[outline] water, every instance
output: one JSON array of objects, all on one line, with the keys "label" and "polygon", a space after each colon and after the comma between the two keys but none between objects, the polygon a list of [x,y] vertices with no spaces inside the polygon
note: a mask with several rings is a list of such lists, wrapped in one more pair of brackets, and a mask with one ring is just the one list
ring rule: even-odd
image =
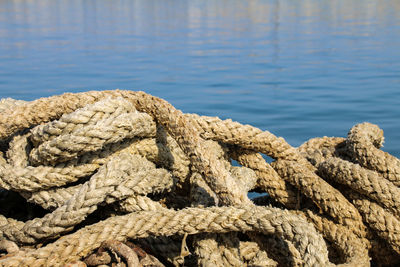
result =
[{"label": "water", "polygon": [[170,1],[165,0],[115,1],[40,0],[36,1],[4,0],[0,2],[0,96],[28,100],[62,93],[121,88],[132,90],[142,90],[165,99],[183,111],[227,118],[250,124],[283,137],[292,145],[297,146],[310,138],[318,136],[344,136],[354,124],[365,121],[378,124],[385,132],[385,150],[399,157],[400,153],[400,0],[378,0],[330,1],[326,0],[280,1],[236,1],[232,0]]}]

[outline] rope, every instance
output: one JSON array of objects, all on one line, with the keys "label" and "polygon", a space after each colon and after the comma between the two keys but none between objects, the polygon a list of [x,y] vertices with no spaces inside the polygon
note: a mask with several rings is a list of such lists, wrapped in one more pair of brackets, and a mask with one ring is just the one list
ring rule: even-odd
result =
[{"label": "rope", "polygon": [[0,261],[3,266],[33,265],[38,264],[50,266],[59,266],[64,262],[76,260],[100,245],[104,240],[113,239],[121,241],[128,237],[133,238],[143,238],[151,234],[162,235],[185,234],[183,233],[193,234],[204,232],[253,231],[259,231],[265,234],[274,234],[285,237],[298,245],[298,249],[304,258],[312,265],[316,264],[327,265],[328,261],[325,243],[312,226],[290,213],[273,208],[258,208],[215,207],[206,209],[189,208],[178,211],[165,209],[158,211],[137,212],[122,216],[112,217],[100,222],[86,227],[72,234],[67,235],[48,245],[35,251],[14,256]]},{"label": "rope", "polygon": [[[334,266],[369,266],[371,262],[392,265],[400,264],[400,201],[399,196],[400,167],[399,159],[379,149],[383,143],[383,131],[376,125],[365,123],[354,126],[346,138],[334,137],[312,138],[297,148],[291,146],[282,138],[252,126],[218,118],[183,113],[165,101],[142,92],[115,90],[60,95],[28,102],[9,99],[0,100],[0,202],[27,210],[26,214],[15,216],[12,208],[0,210],[0,266],[62,266],[67,263],[81,265],[85,262],[100,262],[104,257],[109,265],[116,258],[132,266],[144,259],[129,242],[152,248],[154,255],[175,265],[224,266]],[[267,192],[270,198],[252,201],[248,197],[248,191]],[[266,162],[262,153],[274,159],[271,164]],[[9,197],[11,191],[23,198]],[[233,159],[242,166],[232,166]],[[100,255],[93,254],[98,248]]]},{"label": "rope", "polygon": [[397,186],[400,186],[400,160],[386,152],[378,149],[383,145],[384,138],[382,130],[376,125],[369,123],[363,123],[355,126],[349,131],[347,144],[347,148],[361,166],[375,171],[379,173]]}]

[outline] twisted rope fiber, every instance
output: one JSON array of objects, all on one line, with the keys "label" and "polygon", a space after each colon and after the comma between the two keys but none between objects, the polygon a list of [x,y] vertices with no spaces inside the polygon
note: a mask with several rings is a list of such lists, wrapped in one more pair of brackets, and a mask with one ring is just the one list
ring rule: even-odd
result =
[{"label": "twisted rope fiber", "polygon": [[0,112],[5,112],[3,111],[9,110],[9,109],[19,105],[23,105],[27,103],[26,101],[21,100],[17,100],[10,98],[2,98],[4,99],[0,99]]},{"label": "twisted rope fiber", "polygon": [[400,186],[400,160],[386,152],[379,149],[383,144],[384,141],[383,132],[378,126],[370,123],[363,123],[355,126],[349,131],[346,144],[348,150],[354,157],[360,165],[366,168],[377,171],[379,173],[397,186]]},{"label": "twisted rope fiber", "polygon": [[28,138],[31,134],[29,132],[24,134],[23,133],[14,135],[11,140],[9,144],[9,148],[6,153],[8,162],[11,166],[24,168],[25,167],[29,164],[29,160],[28,158],[27,151],[30,151],[30,146],[28,142]]},{"label": "twisted rope fiber", "polygon": [[354,192],[350,192],[349,196],[353,201],[354,205],[359,209],[363,217],[368,224],[375,232],[379,236],[388,242],[389,245],[398,253],[400,253],[400,221],[394,216],[379,205],[368,199]]},{"label": "twisted rope fiber", "polygon": [[[238,123],[235,123],[229,120],[222,121],[217,118],[205,118],[197,128],[202,129],[207,133],[211,133],[210,136],[223,136],[217,141],[223,141],[234,144],[238,143],[244,147],[250,149],[255,148],[275,158],[294,159],[299,161],[298,167],[306,166],[303,168],[293,168],[293,172],[304,173],[297,170],[302,169],[307,172],[306,168],[313,169],[313,167],[303,158],[299,154],[295,149],[285,142],[283,138],[278,138],[268,132],[263,132],[256,128],[249,126],[243,126]],[[354,227],[361,232],[365,232],[365,228],[362,223],[361,217],[356,209],[341,194],[327,183],[319,178],[313,172],[308,171],[307,175],[302,175],[302,179],[291,179],[292,184],[301,187],[302,190],[310,192],[310,196],[326,211],[340,222]],[[301,180],[309,181],[310,184],[317,183],[322,184],[323,191],[316,196],[312,196],[316,191],[309,191],[307,183],[301,183]],[[199,141],[194,137],[193,142],[186,142],[177,138],[178,143],[188,145],[187,148],[195,149],[194,143]],[[171,126],[178,130],[185,129],[184,125],[189,125],[189,123],[180,125],[184,127],[176,127],[177,124],[170,125],[171,121],[165,120],[167,129],[171,129],[167,126]],[[200,152],[196,159],[208,157],[208,154]],[[157,115],[162,115],[170,109],[174,109],[161,101],[163,105],[167,106],[165,112]],[[207,180],[211,188],[215,191],[215,185],[211,182]],[[280,161],[288,163],[284,169],[290,168],[291,162],[287,161]],[[226,198],[235,197],[237,193],[229,194]],[[155,104],[159,104],[160,100],[153,98]],[[322,198],[327,198],[335,201],[322,201]],[[214,169],[210,169],[211,173],[219,173]],[[185,132],[177,137],[186,137]],[[230,180],[229,176],[225,176],[225,181]],[[179,118],[181,113],[175,110]],[[267,147],[268,151],[259,147]],[[200,118],[196,114],[192,117]],[[196,120],[191,120],[192,123],[196,123]],[[336,213],[339,211],[346,215]],[[257,143],[262,145],[257,148]],[[163,110],[160,107],[157,111]],[[289,176],[281,175],[284,178]],[[183,122],[186,118],[181,118]],[[338,209],[337,206],[344,207]],[[252,144],[256,144],[254,148]],[[236,199],[244,199],[240,197]]]},{"label": "twisted rope fiber", "polygon": [[382,178],[378,173],[365,169],[358,165],[338,158],[331,158],[319,164],[319,171],[323,177],[331,178],[336,182],[347,185],[354,190],[367,196],[390,210],[400,219],[400,188],[396,187],[394,184],[387,180]]},{"label": "twisted rope fiber", "polygon": [[299,252],[292,243],[273,235],[261,235],[255,232],[250,232],[248,235],[256,244],[260,246],[261,251],[265,251],[275,259],[280,265],[287,266],[301,266],[305,265],[305,263],[301,256]]},{"label": "twisted rope fiber", "polygon": [[74,182],[93,173],[102,165],[106,162],[105,158],[117,152],[121,153],[126,152],[142,155],[150,160],[172,169],[172,174],[182,180],[186,177],[189,171],[187,159],[183,157],[182,152],[177,145],[170,137],[167,137],[167,144],[163,144],[157,143],[155,139],[146,139],[134,141],[128,146],[116,143],[106,147],[99,153],[94,152],[82,157],[64,163],[60,163],[53,167],[49,166],[38,166],[36,167],[28,166],[24,168],[13,167],[6,163],[0,164],[0,177],[5,184],[2,188],[11,189],[17,191],[34,192],[42,190],[65,185],[69,183]]},{"label": "twisted rope fiber", "polygon": [[[394,251],[398,251],[397,237],[397,232],[396,228],[398,223],[398,203],[394,204],[397,200],[398,194],[397,187],[389,181],[381,178],[381,174],[367,169],[362,168],[358,165],[333,156],[340,156],[346,158],[350,151],[343,151],[342,148],[338,148],[338,143],[348,143],[334,138],[324,138],[324,140],[309,141],[304,147],[309,147],[306,151],[309,160],[318,166],[320,174],[327,179],[344,184],[353,189],[355,191],[351,191],[347,188],[340,188],[359,210],[369,228],[368,240],[371,244],[371,252],[377,261],[385,265],[395,265],[400,263],[399,255]],[[376,130],[368,135],[377,136],[375,144],[377,147],[381,146],[383,136],[380,129],[375,126],[372,127]],[[322,146],[331,152],[323,153],[319,150]],[[370,139],[364,139],[364,142],[371,143]],[[375,203],[368,198],[374,199],[379,203]],[[383,209],[380,205],[388,207],[388,209]],[[389,246],[395,250],[391,253]],[[317,229],[321,231],[318,226],[314,223]],[[308,145],[312,143],[316,144],[316,146]],[[353,129],[358,128],[356,125]],[[390,209],[393,214],[389,213]]]},{"label": "twisted rope fiber", "polygon": [[[248,199],[247,192],[256,186],[267,192],[278,202],[289,208],[307,211],[290,213],[297,221],[310,227],[306,220],[310,221],[331,245],[338,249],[341,262],[346,266],[369,266],[369,258],[367,253],[372,243],[374,260],[385,255],[376,251],[388,245],[400,254],[396,226],[399,208],[398,191],[398,159],[380,150],[383,140],[383,132],[376,126],[365,123],[352,128],[347,138],[313,138],[297,149],[292,147],[283,139],[249,125],[242,125],[233,121],[182,113],[164,100],[139,92],[111,91],[68,94],[27,102],[3,101],[9,103],[0,113],[1,156],[0,161],[0,188],[16,191],[29,200],[53,211],[43,217],[24,222],[0,215],[0,235],[21,244],[36,244],[63,236],[42,248],[0,259],[0,265],[26,265],[30,260],[25,255],[37,255],[30,265],[47,266],[81,259],[109,238],[124,241],[129,235],[119,236],[122,224],[114,229],[114,225],[106,226],[106,222],[114,223],[113,219],[152,211],[156,213],[184,212],[165,209],[165,205],[150,199],[145,194],[170,191],[178,199],[169,199],[173,207],[199,206],[198,210],[209,210],[208,205],[229,206],[261,213],[274,208],[264,207],[262,211]],[[326,245],[317,232],[312,230],[313,237],[294,238],[284,218],[274,236],[287,243],[294,260],[289,264],[329,265]],[[214,250],[219,252],[218,264],[236,266],[250,264],[254,261],[271,262],[263,247],[251,258],[242,256],[242,241],[234,234],[220,234],[211,227],[198,233],[212,232],[210,242],[215,242]],[[90,225],[74,233],[65,235],[101,205],[112,204],[111,209],[131,214],[110,218]],[[115,234],[103,234],[96,244],[76,249],[89,240],[77,238],[79,233],[93,229],[99,225],[113,229]],[[146,224],[135,220],[130,225],[141,232],[133,238],[164,234],[151,232],[152,229],[138,229]],[[174,234],[192,233],[188,221],[180,221],[182,229],[175,229]],[[69,249],[63,251],[54,250],[55,256],[48,253],[64,241]],[[271,166],[261,157],[260,152],[277,159]],[[230,157],[250,169],[231,166]],[[385,263],[395,264],[397,257],[388,254]],[[170,219],[158,217],[154,224],[168,223]],[[320,215],[307,209],[311,204],[320,209]],[[254,228],[248,231],[259,231],[269,235],[274,231]],[[205,259],[213,253],[208,246],[206,255],[198,257]],[[78,180],[85,177],[90,180],[77,185]],[[224,228],[221,233],[238,230]],[[186,198],[188,203],[175,204]],[[152,162],[165,169],[156,169]],[[250,240],[262,237],[249,235]],[[178,256],[180,263],[185,262],[184,258]],[[372,233],[366,233],[366,224]],[[227,219],[221,217],[221,225]],[[346,188],[336,182],[345,184]]]},{"label": "twisted rope fiber", "polygon": [[[157,121],[165,126],[191,160],[193,164],[204,176],[207,182],[220,198],[221,203],[228,204],[240,203],[248,198],[241,191],[236,189],[235,183],[228,173],[218,163],[214,158],[210,157],[202,145],[202,142],[197,132],[192,128],[186,126],[190,124],[180,111],[177,110],[167,102],[158,98],[148,95],[142,92],[117,91],[95,92],[91,92],[79,94],[66,94],[48,98],[48,104],[45,99],[33,101],[31,104],[26,104],[24,112],[17,108],[0,115],[0,137],[10,134],[17,130],[59,118],[64,113],[70,113],[75,109],[83,107],[84,105],[92,103],[108,95],[123,96],[132,101],[138,110],[146,112],[152,115]],[[13,119],[7,121],[7,117],[15,118],[16,116],[25,122]],[[52,107],[52,112],[44,112],[48,107]],[[25,115],[31,110],[33,115],[29,116]],[[210,162],[217,162],[211,166]],[[232,203],[231,200],[237,200]],[[57,101],[57,105],[53,104]]]},{"label": "twisted rope fiber", "polygon": [[[239,247],[240,241],[236,234],[226,233],[228,234],[204,234],[194,237],[195,254],[197,255],[197,262],[199,266],[242,266],[245,264],[239,255]],[[250,175],[245,175],[243,180],[241,180],[240,174],[227,160],[226,151],[216,141],[209,140],[204,143],[205,147],[213,154],[214,158],[218,159],[224,167],[229,172],[238,179],[238,185],[241,184],[241,190],[246,194],[254,185],[256,181],[255,173],[248,169],[251,172]],[[214,205],[217,201],[217,197],[208,185],[204,181],[199,173],[194,173],[191,178],[191,186],[192,206],[203,207]],[[226,235],[230,235],[230,241],[227,241]],[[233,174],[235,170],[237,174]],[[243,181],[245,179],[248,181]]]},{"label": "twisted rope fiber", "polygon": [[[53,110],[51,114],[40,112],[43,108],[44,101],[37,100],[26,106],[28,110],[35,107],[39,111],[31,117],[28,117],[16,108],[12,114],[4,114],[4,117],[9,116],[14,117],[18,114],[28,122],[32,122],[41,123],[51,119],[59,117],[63,113],[71,110],[63,105],[67,99],[77,108],[110,94],[116,96],[123,96],[132,101],[138,110],[146,112],[152,115],[157,121],[165,126],[171,134],[178,142],[187,155],[191,158],[194,164],[201,172],[205,172],[205,178],[211,186],[213,190],[219,191],[218,195],[223,203],[229,203],[228,198],[241,200],[247,198],[234,190],[234,187],[230,186],[233,191],[229,192],[224,184],[230,185],[234,185],[234,183],[227,173],[219,170],[223,170],[222,166],[217,166],[206,164],[204,160],[198,160],[208,158],[207,152],[202,147],[197,131],[186,125],[190,125],[189,120],[191,116],[186,117],[179,111],[173,108],[170,104],[165,101],[141,92],[117,91],[97,92],[89,92],[85,94],[64,94],[62,98],[56,96],[48,98],[49,102],[61,101],[60,105]],[[228,121],[222,121],[227,126],[222,128],[222,125],[211,125],[211,129],[224,128],[224,133],[233,136],[235,132],[237,135],[232,142],[243,141],[243,145],[255,143],[260,139],[261,147],[271,148],[266,151],[262,149],[266,154],[277,157],[295,158],[306,164],[302,157],[300,157],[296,150],[286,143],[282,138],[278,138],[270,133],[262,131],[256,128],[249,126],[243,128],[237,123],[231,123]],[[10,133],[11,129],[18,129],[29,126],[18,121],[6,121],[2,124],[3,119],[0,115],[0,137],[2,132]],[[223,137],[221,141],[225,141],[229,142],[229,139]],[[7,125],[9,128],[3,129],[3,125]],[[250,145],[245,148],[255,148]],[[220,177],[220,179],[214,179],[211,177]],[[201,125],[207,127],[206,122]],[[76,96],[82,97],[76,100]],[[195,123],[192,118],[190,122]],[[226,196],[232,194],[233,197]]]},{"label": "twisted rope fiber", "polygon": [[278,266],[277,262],[269,258],[266,252],[261,250],[257,243],[255,242],[242,241],[240,244],[240,252],[241,256],[244,260],[249,262],[248,265],[251,266]]},{"label": "twisted rope fiber", "polygon": [[62,186],[78,180],[79,178],[88,176],[98,169],[99,165],[97,164],[83,164],[77,165],[72,162],[65,164],[60,164],[55,167],[41,166],[36,167],[28,166],[24,168],[13,167],[7,164],[0,164],[0,176],[1,180],[4,184],[2,187],[9,190],[10,189],[17,191],[33,192],[58,186]]},{"label": "twisted rope fiber", "polygon": [[316,166],[327,159],[333,157],[338,157],[345,158],[345,154],[346,152],[345,147],[346,139],[339,137],[325,137],[319,138],[313,138],[307,141],[297,148],[301,155],[308,159],[314,166]]},{"label": "twisted rope fiber", "polygon": [[[240,266],[245,264],[239,259],[238,254],[230,258],[229,257],[232,252],[227,249],[221,248],[221,241],[217,239],[222,235],[212,234],[202,234],[195,242],[195,252],[198,257],[198,265],[201,266]],[[235,241],[238,239],[235,237]]]},{"label": "twisted rope fiber", "polygon": [[192,208],[176,211],[165,209],[157,211],[151,211],[132,213],[122,216],[112,217],[100,222],[86,227],[72,234],[62,237],[53,243],[34,251],[0,260],[0,266],[19,266],[23,265],[36,266],[59,266],[66,262],[76,260],[86,255],[92,250],[97,247],[106,239],[113,239],[121,241],[128,237],[135,238],[142,238],[151,235],[195,234],[201,232],[212,232],[221,233],[231,231],[258,231],[268,234],[274,234],[293,241],[293,243],[301,247],[306,239],[308,244],[299,251],[305,259],[316,256],[319,264],[325,266],[329,265],[325,243],[312,226],[290,213],[274,208],[263,207],[263,208],[214,207],[204,209]]},{"label": "twisted rope fiber", "polygon": [[[318,205],[339,222],[354,227],[365,236],[365,228],[362,223],[361,217],[359,213],[355,208],[342,194],[316,175],[312,170],[314,170],[313,166],[304,159],[295,149],[285,142],[283,138],[278,138],[267,131],[263,132],[256,128],[248,125],[244,125],[228,120],[223,121],[218,118],[212,118],[190,114],[188,116],[193,124],[203,131],[204,137],[239,145],[245,148],[262,152],[274,158],[278,158],[279,166],[277,163],[273,166],[281,177],[288,180],[291,184],[297,187],[309,197],[313,199]],[[315,188],[310,190],[310,185],[314,185]],[[314,190],[318,187],[324,190]],[[324,201],[324,199],[329,199],[332,201]],[[290,169],[290,174],[287,173]]]},{"label": "twisted rope fiber", "polygon": [[[61,164],[55,168],[48,167],[26,168],[6,168],[5,172],[2,176],[11,184],[7,189],[26,191],[36,191],[40,189],[45,189],[56,186],[61,186],[69,182],[73,182],[94,172],[99,166],[99,164],[82,164],[78,167],[74,162],[70,162],[71,167],[67,168]],[[104,101],[101,101],[77,111],[71,114],[61,117],[60,121],[57,121],[35,127],[32,136],[36,134],[36,139],[45,133],[45,140],[54,139],[48,133],[58,133],[67,134],[73,132],[72,130],[77,128],[76,124],[83,125],[91,125],[95,122],[93,118],[99,118],[99,112],[104,115],[104,113],[113,111],[119,115],[121,107],[128,111],[134,110],[134,106],[120,97],[118,101],[108,98]],[[141,152],[147,156],[150,155],[149,151],[155,151],[157,155],[158,147],[165,150],[165,145],[168,145],[171,149],[172,154],[162,150],[159,158],[164,161],[172,161],[167,155],[174,155],[174,164],[170,164],[172,168],[176,170],[174,173],[184,175],[188,172],[185,160],[182,155],[173,139],[168,136],[163,137],[165,144],[158,145],[155,143],[147,142],[147,150],[144,142],[136,147],[137,152]],[[24,152],[27,141],[27,136],[17,136],[17,142],[11,142],[10,148],[8,152],[11,160],[15,158],[20,161],[23,159]],[[85,157],[86,161],[96,161],[95,154],[90,154],[90,157]],[[118,116],[107,114],[108,121],[113,120]],[[117,132],[121,129],[114,127],[113,131]],[[62,124],[62,129],[56,128]],[[68,145],[62,144],[69,149]],[[121,105],[117,104],[121,101]],[[110,105],[113,109],[110,110]],[[108,104],[110,101],[112,105]],[[63,136],[68,138],[69,136]],[[18,176],[18,182],[16,182]]]},{"label": "twisted rope fiber", "polygon": [[298,193],[295,188],[291,185],[286,183],[266,161],[262,157],[259,153],[250,150],[238,149],[232,149],[230,152],[230,156],[240,164],[243,166],[253,169],[256,173],[259,178],[258,182],[258,186],[262,189],[266,191],[270,196],[280,203],[284,205],[288,208],[295,208],[297,204],[297,199]]},{"label": "twisted rope fiber", "polygon": [[[7,227],[0,228],[0,231],[11,240],[16,242],[29,244],[36,243],[38,239],[49,238],[72,229],[72,227],[84,220],[86,216],[96,210],[98,204],[104,201],[112,202],[127,196],[139,193],[146,193],[146,190],[151,192],[162,189],[172,184],[172,179],[168,179],[169,173],[160,169],[152,172],[147,169],[151,166],[150,162],[145,162],[136,156],[128,154],[121,154],[102,167],[96,175],[95,175],[76,192],[71,199],[62,206],[42,218],[38,218],[31,221],[26,222],[20,230]],[[106,201],[106,197],[112,200]]]},{"label": "twisted rope fiber", "polygon": [[[242,126],[229,120],[223,121],[217,118],[205,118],[194,115],[190,115],[185,118],[181,112],[175,109],[168,103],[162,100],[141,92],[115,91],[114,93],[119,93],[134,102],[137,109],[142,111],[146,111],[154,117],[158,122],[163,124],[170,131],[172,136],[176,139],[186,153],[193,158],[194,165],[200,169],[200,172],[205,172],[205,179],[214,191],[222,198],[222,202],[229,203],[228,198],[241,200],[247,198],[239,192],[230,192],[226,189],[226,185],[234,185],[234,182],[226,172],[218,170],[223,170],[222,166],[204,166],[204,160],[198,160],[208,158],[207,152],[200,146],[196,146],[200,143],[198,133],[186,125],[190,125],[189,121],[198,124],[194,118],[204,118],[201,125],[198,125],[197,129],[202,129],[207,133],[213,133],[219,130],[219,135],[215,134],[211,136],[222,136],[219,141],[223,141],[235,143],[242,141],[244,146],[248,144],[246,148],[259,148],[259,151],[263,152],[275,158],[279,157],[297,159],[304,164],[303,159],[294,148],[285,142],[283,138],[278,138],[268,132],[263,132],[256,128],[249,126]],[[356,224],[360,217],[354,209],[354,207],[343,198],[338,197],[341,204],[347,206],[347,210],[353,213]],[[98,96],[101,92],[89,92],[88,95]],[[255,147],[250,144],[256,144],[259,138],[260,147]],[[49,103],[59,99],[55,97],[49,99]],[[329,203],[319,203],[321,206],[330,205]],[[309,177],[318,179],[311,173]],[[332,194],[341,194],[333,190]],[[335,217],[341,217],[337,214],[333,214],[334,218]],[[66,94],[64,100],[71,96]],[[220,177],[220,179],[214,179],[211,177]],[[28,121],[34,119],[28,117]],[[9,128],[17,127],[9,125]],[[325,188],[331,188],[328,184]],[[38,107],[43,103],[39,102]],[[72,96],[72,100],[77,101]],[[264,150],[267,146],[268,151]],[[42,115],[44,119],[47,116]],[[203,129],[208,129],[207,132]],[[0,116],[0,122],[2,121]],[[223,131],[218,129],[224,129]]]},{"label": "twisted rope fiber", "polygon": [[30,152],[30,161],[35,164],[45,163],[46,164],[53,164],[62,161],[66,161],[88,152],[99,150],[105,145],[111,143],[115,143],[126,138],[155,136],[155,124],[149,115],[144,113],[128,113],[122,114],[115,118],[109,118],[105,120],[99,121],[94,125],[88,125],[80,128],[69,134],[59,136],[49,141],[44,142]]},{"label": "twisted rope fiber", "polygon": [[313,172],[294,161],[282,160],[278,160],[272,163],[272,165],[279,175],[289,180],[292,184],[296,184],[303,193],[306,196],[314,200],[318,207],[334,218],[339,223],[350,227],[360,236],[365,236],[365,226],[363,225],[361,217],[357,209],[342,195],[340,191],[329,185],[326,181],[321,179]]},{"label": "twisted rope fiber", "polygon": [[[336,224],[327,218],[316,214],[310,210],[306,210],[303,214],[307,219],[311,221],[318,231],[322,233],[325,238],[334,244],[338,248],[340,252],[344,254],[342,261],[347,263],[340,265],[343,266],[367,266],[370,259],[368,255],[369,242],[365,239],[361,239],[357,237],[354,233],[347,228],[342,225]],[[349,261],[345,262],[347,258]]]},{"label": "twisted rope fiber", "polygon": [[[189,163],[182,151],[173,139],[169,135],[166,138],[166,144],[157,143],[157,140],[149,138],[128,142],[129,145],[118,143],[107,146],[103,150],[98,153],[92,153],[80,158],[79,161],[90,161],[95,163],[93,170],[107,162],[106,160],[111,155],[115,156],[118,153],[124,153],[137,154],[151,161],[171,169],[172,175],[182,181],[185,179],[189,172]],[[74,194],[78,190],[80,186],[68,186],[70,187],[53,188],[30,193],[21,193],[28,201],[39,205],[46,209],[53,209],[60,206]],[[51,187],[64,185],[64,182],[73,182],[77,180],[76,178],[83,177],[91,173],[79,173],[80,165],[75,165],[71,164],[71,167],[66,167],[62,168],[63,163],[59,163],[56,168],[39,166],[35,168],[46,168],[52,171],[57,170],[64,172],[75,171],[76,175],[68,174],[71,179],[52,179],[54,174],[44,172],[44,177],[50,180],[39,183],[37,186],[43,188],[49,182]],[[26,173],[36,178],[28,178],[28,182],[37,179],[28,167]],[[21,182],[18,182],[16,186],[21,187]],[[25,191],[33,191],[30,187]],[[18,177],[13,174],[8,177]],[[24,176],[20,176],[20,180],[24,179]],[[14,186],[13,190],[18,190]],[[82,168],[87,169],[84,165]]]},{"label": "twisted rope fiber", "polygon": [[106,120],[107,121],[113,121],[119,116],[136,110],[132,103],[120,97],[115,98],[111,97],[106,97],[106,98],[91,105],[86,105],[85,107],[76,110],[72,113],[62,115],[60,119],[45,124],[39,125],[32,130],[30,139],[35,146],[42,143],[53,139],[59,136],[73,133],[80,129],[81,127],[89,125],[95,125],[100,121]]}]

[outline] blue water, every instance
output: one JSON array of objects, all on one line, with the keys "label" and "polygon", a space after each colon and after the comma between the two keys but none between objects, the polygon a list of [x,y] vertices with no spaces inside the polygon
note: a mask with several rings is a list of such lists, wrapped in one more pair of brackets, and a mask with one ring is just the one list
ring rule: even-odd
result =
[{"label": "blue water", "polygon": [[400,157],[400,0],[363,0],[241,1],[229,0],[201,1],[143,0],[139,1],[73,0],[1,0],[0,5],[0,96],[28,100],[61,93],[120,88],[134,90],[142,90],[165,99],[183,111],[228,118],[265,129],[285,138],[290,144],[297,146],[310,138],[318,136],[344,136],[354,124],[364,121],[375,123],[385,130],[386,141],[384,150]]}]

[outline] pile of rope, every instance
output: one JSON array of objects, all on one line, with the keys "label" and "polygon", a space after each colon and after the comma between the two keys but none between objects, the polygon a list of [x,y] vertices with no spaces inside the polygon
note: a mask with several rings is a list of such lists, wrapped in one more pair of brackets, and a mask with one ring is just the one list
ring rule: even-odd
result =
[{"label": "pile of rope", "polygon": [[[400,160],[382,150],[383,132],[378,126],[368,123],[357,124],[349,132],[347,138],[331,137],[313,138],[297,148],[292,147],[282,138],[254,127],[229,120],[183,113],[165,101],[142,92],[115,90],[67,94],[40,99],[30,102],[2,99],[0,105],[0,266],[108,266],[297,266],[348,266],[391,265],[400,264]],[[253,199],[249,199],[248,192],[264,193]],[[274,160],[267,164],[266,156]]]}]

